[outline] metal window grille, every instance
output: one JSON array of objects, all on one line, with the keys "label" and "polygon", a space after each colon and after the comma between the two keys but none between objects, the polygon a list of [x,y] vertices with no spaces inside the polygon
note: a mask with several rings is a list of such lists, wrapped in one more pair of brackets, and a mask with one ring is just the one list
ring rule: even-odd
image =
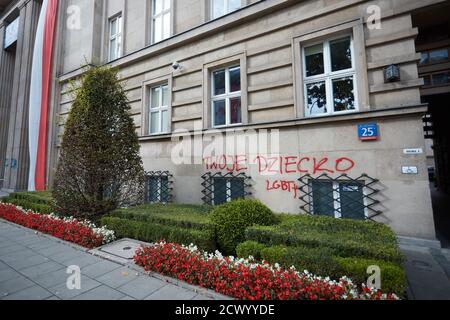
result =
[{"label": "metal window grille", "polygon": [[146,203],[168,203],[172,202],[173,198],[173,176],[170,172],[166,171],[154,171],[146,173]]},{"label": "metal window grille", "polygon": [[250,196],[252,193],[248,191],[251,186],[250,181],[251,178],[244,173],[237,174],[229,173],[225,174],[208,172],[202,176],[203,181],[201,185],[203,188],[202,192],[204,196],[202,199],[205,204],[212,205],[218,205]]},{"label": "metal window grille", "polygon": [[381,202],[376,199],[376,195],[381,191],[375,187],[379,181],[365,174],[355,179],[354,179],[345,174],[333,179],[328,174],[324,174],[318,177],[313,177],[310,175],[304,175],[299,180],[300,199],[302,202],[301,210],[311,215],[325,215],[339,218],[343,218],[363,220],[372,220],[377,216],[383,213],[375,208]]}]

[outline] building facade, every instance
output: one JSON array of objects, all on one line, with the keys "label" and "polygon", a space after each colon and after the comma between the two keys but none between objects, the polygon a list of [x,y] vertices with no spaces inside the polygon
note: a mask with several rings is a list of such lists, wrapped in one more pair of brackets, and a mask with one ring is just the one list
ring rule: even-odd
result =
[{"label": "building facade", "polygon": [[[117,67],[127,93],[139,136],[145,169],[149,172],[148,201],[217,204],[241,197],[253,197],[261,200],[277,212],[321,214],[338,218],[371,219],[389,224],[399,235],[430,239],[436,238],[428,176],[430,145],[425,142],[424,119],[437,94],[448,92],[448,51],[433,54],[433,50],[448,48],[448,17],[442,17],[440,23],[447,25],[447,33],[431,47],[426,37],[436,12],[446,12],[448,1],[436,0],[344,0],[252,0],[60,0],[54,51],[52,93],[49,109],[47,163],[47,186],[51,187],[64,125],[73,100],[69,85],[81,76],[86,65],[103,64]],[[19,16],[17,42],[1,51],[1,103],[0,156],[5,159],[0,178],[6,190],[27,190],[27,111],[32,42],[40,1],[11,1],[1,15],[2,38],[7,27]],[[447,141],[441,133],[426,137],[439,142],[440,149],[434,149],[443,186],[448,176]]]}]

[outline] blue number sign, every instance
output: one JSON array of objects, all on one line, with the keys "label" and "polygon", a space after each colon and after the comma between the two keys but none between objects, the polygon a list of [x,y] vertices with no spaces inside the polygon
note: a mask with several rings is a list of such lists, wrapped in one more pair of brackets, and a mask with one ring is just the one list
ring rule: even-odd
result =
[{"label": "blue number sign", "polygon": [[373,123],[369,124],[363,124],[358,126],[358,135],[360,140],[367,141],[374,140],[378,140],[379,136],[379,129],[377,124],[376,123]]}]

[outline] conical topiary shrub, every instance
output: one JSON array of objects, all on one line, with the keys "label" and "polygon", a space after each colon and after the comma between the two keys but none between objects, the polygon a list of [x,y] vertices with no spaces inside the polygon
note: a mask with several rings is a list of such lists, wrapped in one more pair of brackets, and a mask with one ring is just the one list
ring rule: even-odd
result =
[{"label": "conical topiary shrub", "polygon": [[144,170],[139,152],[140,148],[134,122],[129,113],[130,108],[123,88],[118,79],[117,72],[110,68],[104,67],[93,67],[86,71],[81,80],[81,85],[74,89],[75,99],[65,127],[65,132],[63,138],[53,191],[57,209],[63,214],[92,219],[103,215],[119,207],[133,205],[142,202],[144,191]]}]

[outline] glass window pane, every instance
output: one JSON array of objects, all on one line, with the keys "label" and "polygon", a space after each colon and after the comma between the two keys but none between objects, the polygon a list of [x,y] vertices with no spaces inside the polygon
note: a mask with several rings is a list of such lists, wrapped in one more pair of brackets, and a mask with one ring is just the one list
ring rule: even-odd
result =
[{"label": "glass window pane", "polygon": [[442,85],[449,84],[450,82],[450,72],[447,72],[445,73],[436,74],[432,75],[433,86],[434,85]]},{"label": "glass window pane", "polygon": [[118,57],[116,56],[117,50],[117,41],[118,40],[114,39],[110,41],[110,49],[110,60],[114,60]]},{"label": "glass window pane", "polygon": [[117,36],[116,54],[116,58],[120,58],[121,57],[122,49],[121,51],[122,42],[122,38],[121,36]]},{"label": "glass window pane", "polygon": [[170,37],[171,30],[170,19],[170,13],[166,13],[163,18],[163,39],[166,39]]},{"label": "glass window pane", "polygon": [[229,5],[228,12],[231,12],[236,10],[240,8],[241,6],[241,0],[229,0]]},{"label": "glass window pane", "polygon": [[335,217],[334,199],[333,188],[333,183],[328,181],[315,180],[311,184],[312,189],[313,215],[322,215],[326,216]]},{"label": "glass window pane", "polygon": [[352,77],[348,77],[340,79],[333,80],[333,86],[334,108],[335,112],[351,110],[355,110],[354,82]]},{"label": "glass window pane", "polygon": [[168,128],[169,123],[168,116],[168,111],[166,110],[167,111],[162,111],[162,117],[161,122],[162,120],[161,127],[161,132],[166,133],[169,131]]},{"label": "glass window pane", "polygon": [[170,9],[170,4],[171,0],[164,0],[164,10]]},{"label": "glass window pane", "polygon": [[161,202],[164,203],[168,203],[169,201],[169,181],[168,177],[161,177]]},{"label": "glass window pane", "polygon": [[159,200],[160,192],[159,184],[160,186],[160,179],[156,177],[149,177],[148,180],[148,196],[147,198],[149,203],[158,202]]},{"label": "glass window pane", "polygon": [[112,19],[110,22],[110,36],[113,36],[117,34],[117,19]]},{"label": "glass window pane", "polygon": [[212,0],[213,10],[212,9],[213,14],[213,18],[217,18],[224,15],[225,13],[225,1],[223,0]]},{"label": "glass window pane", "polygon": [[237,98],[231,98],[230,101],[230,120],[231,124],[238,124],[242,123],[241,106],[241,98],[239,97]]},{"label": "glass window pane", "polygon": [[153,11],[154,9],[153,15],[156,15],[161,13],[163,8],[162,9],[163,4],[163,0],[153,0],[154,5],[153,7]]},{"label": "glass window pane", "polygon": [[161,41],[162,39],[162,16],[160,16],[155,19],[154,20],[154,41],[155,43]]},{"label": "glass window pane", "polygon": [[241,199],[245,198],[245,183],[244,179],[238,178],[233,178],[235,179],[230,179],[231,191],[231,200],[234,200]]},{"label": "glass window pane", "polygon": [[448,60],[448,49],[442,49],[438,50],[432,51],[429,53],[430,62],[433,63],[440,62]]},{"label": "glass window pane", "polygon": [[366,220],[364,202],[363,185],[359,183],[349,183],[345,182],[339,184],[340,190],[340,201],[342,218],[347,219],[362,220]]},{"label": "glass window pane", "polygon": [[214,178],[214,192],[213,199],[214,205],[220,205],[226,203],[228,198],[227,193],[228,189],[227,184],[227,179],[221,178]]},{"label": "glass window pane", "polygon": [[323,74],[324,72],[324,61],[323,48],[323,44],[318,44],[320,45],[317,45],[305,48],[305,56],[306,72],[306,76],[308,77]]},{"label": "glass window pane", "polygon": [[236,92],[241,90],[241,84],[240,71],[240,67],[234,67],[236,68],[231,68],[229,69],[230,81],[230,92]]},{"label": "glass window pane", "polygon": [[214,122],[214,126],[219,126],[226,125],[226,105],[225,100],[220,100],[218,101],[214,101],[213,104]]},{"label": "glass window pane", "polygon": [[213,74],[214,89],[213,92],[214,96],[225,94],[225,70],[218,70],[220,71],[215,71]]},{"label": "glass window pane", "polygon": [[161,89],[160,87],[156,87],[151,89],[151,108],[156,108],[160,107],[160,97]]},{"label": "glass window pane", "polygon": [[331,66],[333,72],[352,68],[351,44],[350,36],[346,38],[337,40],[335,40],[330,42],[331,60]]},{"label": "glass window pane", "polygon": [[424,81],[424,86],[430,86],[431,84],[431,76],[428,75],[423,77]]},{"label": "glass window pane", "polygon": [[122,18],[120,15],[117,19],[117,33],[121,33],[122,29]]},{"label": "glass window pane", "polygon": [[160,132],[159,125],[159,112],[152,112],[150,118],[150,132],[151,134],[158,133]]},{"label": "glass window pane", "polygon": [[429,63],[429,56],[427,52],[423,52],[425,53],[421,53],[421,59],[419,63],[420,65],[424,65]]},{"label": "glass window pane", "polygon": [[307,109],[309,115],[313,115],[327,113],[326,85],[325,82],[320,82],[307,85]]},{"label": "glass window pane", "polygon": [[169,101],[168,103],[169,93],[168,86],[166,85],[162,87],[162,95],[163,93],[162,102],[162,106],[166,107],[167,105],[168,107]]}]

